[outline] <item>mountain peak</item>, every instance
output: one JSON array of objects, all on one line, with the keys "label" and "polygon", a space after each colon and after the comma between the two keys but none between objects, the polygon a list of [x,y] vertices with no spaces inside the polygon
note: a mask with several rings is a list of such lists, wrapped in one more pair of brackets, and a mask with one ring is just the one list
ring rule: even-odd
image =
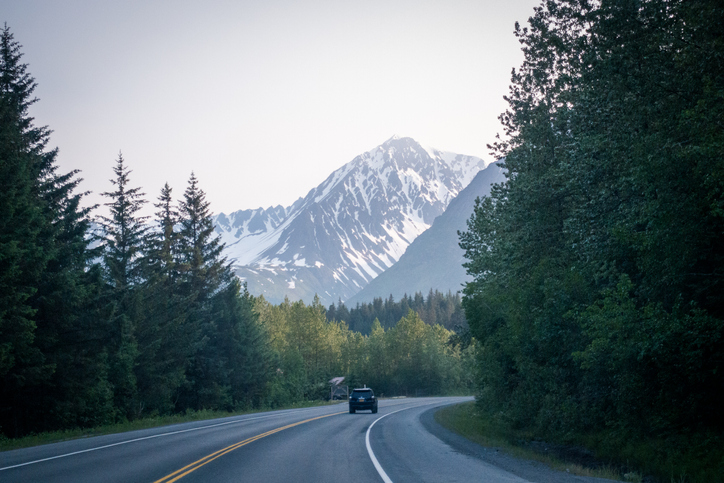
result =
[{"label": "mountain peak", "polygon": [[434,220],[485,165],[483,159],[425,148],[412,138],[395,135],[376,148],[360,155],[334,172],[322,183],[289,207],[252,213],[238,212],[217,220],[217,229],[227,247],[226,256],[235,261],[237,275],[247,281],[249,291],[255,295],[263,295],[271,302],[282,301],[287,294],[291,299],[310,301],[316,292],[324,304],[349,298],[397,261],[410,243],[430,226]]},{"label": "mountain peak", "polygon": [[383,145],[387,144],[392,141],[397,140],[401,139],[399,138],[401,137],[396,134],[392,134],[394,135],[391,137],[383,143]]}]

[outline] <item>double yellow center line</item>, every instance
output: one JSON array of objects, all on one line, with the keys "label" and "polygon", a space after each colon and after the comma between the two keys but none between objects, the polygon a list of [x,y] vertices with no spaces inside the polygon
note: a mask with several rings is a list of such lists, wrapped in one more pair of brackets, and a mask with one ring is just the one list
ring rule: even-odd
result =
[{"label": "double yellow center line", "polygon": [[192,472],[210,462],[232,451],[250,443],[275,433],[309,422],[344,413],[345,412],[338,412],[301,421],[278,428],[269,431],[252,437],[224,448],[206,456],[154,482],[155,483],[173,483]]}]

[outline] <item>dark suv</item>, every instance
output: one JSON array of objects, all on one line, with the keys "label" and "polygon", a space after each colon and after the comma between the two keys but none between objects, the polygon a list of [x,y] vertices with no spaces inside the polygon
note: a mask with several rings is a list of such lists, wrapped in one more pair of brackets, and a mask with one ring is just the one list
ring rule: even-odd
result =
[{"label": "dark suv", "polygon": [[371,388],[355,388],[349,397],[349,412],[354,414],[356,410],[371,410],[373,414],[378,412],[378,403]]}]

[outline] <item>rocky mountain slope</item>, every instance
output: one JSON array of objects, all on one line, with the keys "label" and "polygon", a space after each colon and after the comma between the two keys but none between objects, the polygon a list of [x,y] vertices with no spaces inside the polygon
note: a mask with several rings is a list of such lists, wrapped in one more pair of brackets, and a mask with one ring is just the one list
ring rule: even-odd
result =
[{"label": "rocky mountain slope", "polygon": [[371,302],[376,297],[388,298],[391,294],[397,301],[406,294],[410,295],[421,291],[426,296],[431,289],[443,292],[461,290],[462,284],[470,280],[462,265],[464,263],[463,250],[459,247],[457,231],[467,230],[466,222],[472,215],[475,199],[490,194],[491,185],[505,181],[503,171],[498,163],[493,163],[485,169],[479,172],[473,180],[450,204],[445,212],[437,218],[429,229],[416,238],[396,264],[381,274],[345,303],[349,308],[360,302]]},{"label": "rocky mountain slope", "polygon": [[359,156],[331,174],[325,181],[290,206],[238,211],[228,215],[221,214],[216,217],[216,229],[227,246],[226,254],[233,260],[237,274],[246,281],[252,294],[265,296],[271,302],[281,302],[286,295],[291,300],[302,299],[309,303],[316,293],[325,304],[348,299],[396,262],[415,239],[428,228],[485,165],[483,159],[426,148],[411,138],[393,137],[380,146]]}]

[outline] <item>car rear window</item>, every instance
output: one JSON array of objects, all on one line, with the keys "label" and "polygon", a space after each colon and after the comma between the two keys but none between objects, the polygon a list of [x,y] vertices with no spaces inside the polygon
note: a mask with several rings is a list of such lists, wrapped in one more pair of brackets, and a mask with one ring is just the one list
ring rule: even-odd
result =
[{"label": "car rear window", "polygon": [[372,390],[367,389],[369,390],[354,390],[352,393],[351,397],[368,397],[373,395],[373,394]]}]

